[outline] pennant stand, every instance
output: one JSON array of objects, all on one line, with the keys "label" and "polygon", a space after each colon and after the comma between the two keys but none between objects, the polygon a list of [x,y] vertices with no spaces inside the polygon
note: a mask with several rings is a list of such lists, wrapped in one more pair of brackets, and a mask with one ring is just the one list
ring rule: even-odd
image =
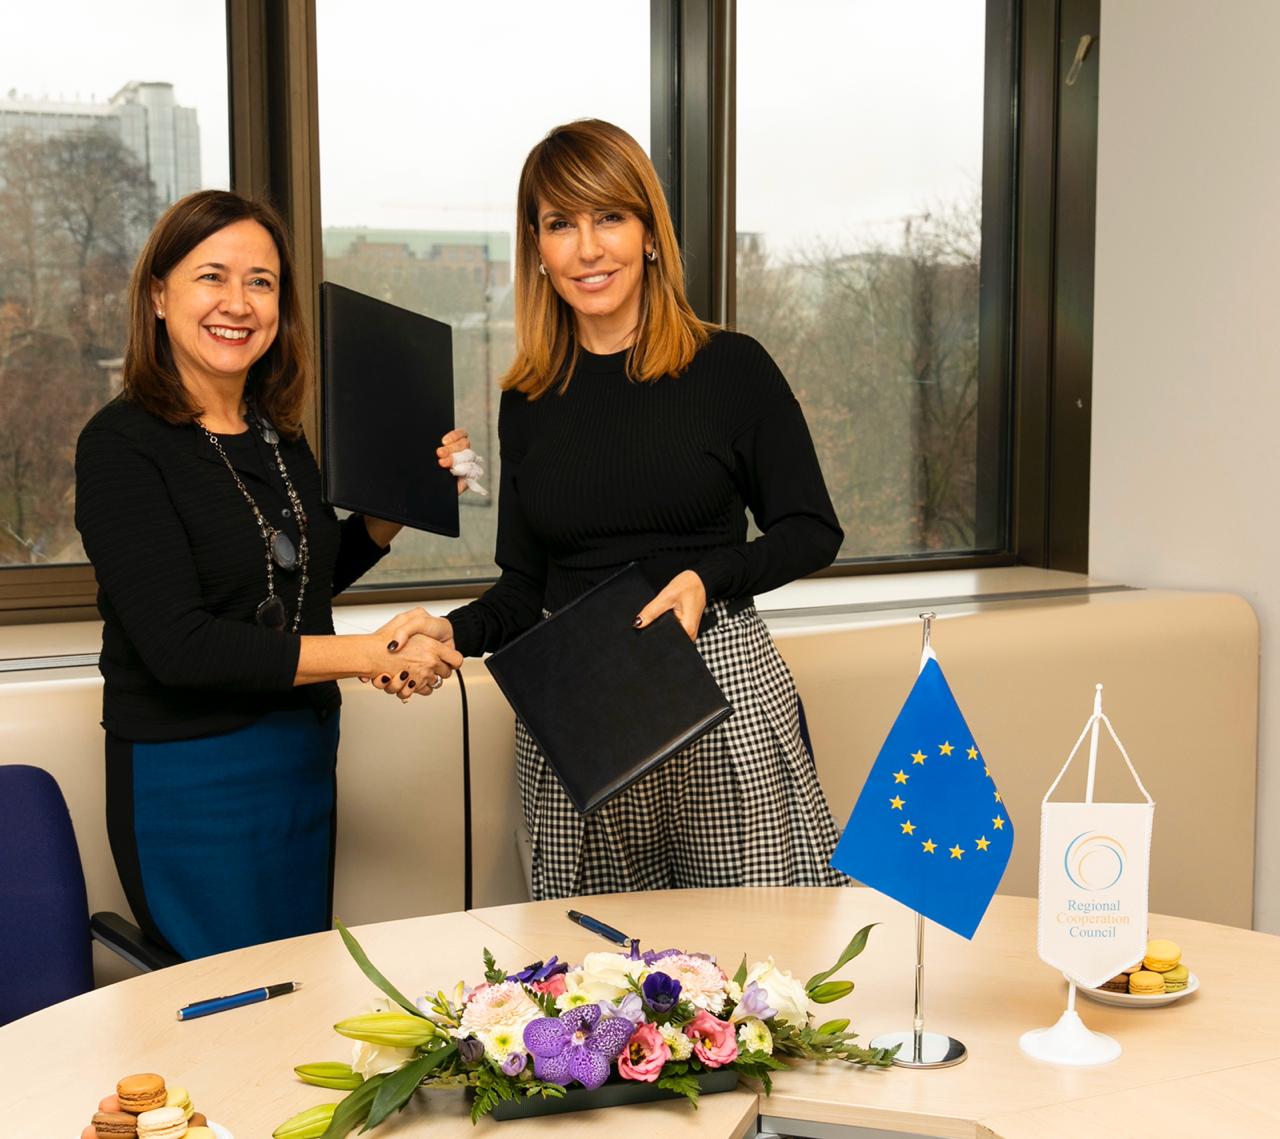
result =
[{"label": "pennant stand", "polygon": [[[1032,1030],[1022,1034],[1019,1041],[1022,1051],[1036,1059],[1065,1066],[1091,1066],[1109,1062],[1121,1056],[1122,1047],[1114,1038],[1087,1028],[1076,1010],[1077,982],[1068,975],[1067,1006],[1057,1022],[1051,1027]],[[1100,726],[1105,723],[1147,801],[1147,808],[1151,808],[1151,801],[1109,720],[1102,712],[1102,684],[1097,684],[1095,693],[1093,713],[1064,767],[1045,796],[1046,804],[1064,775],[1081,743],[1085,732],[1090,732],[1090,749],[1084,804],[1093,805]],[[1042,877],[1041,906],[1046,905]],[[1147,822],[1147,841],[1149,845],[1150,826]],[[1049,960],[1042,947],[1041,956]]]},{"label": "pennant stand", "polygon": [[[947,1034],[925,1031],[923,1007],[924,977],[924,916],[915,912],[916,950],[915,984],[913,1026],[911,1031],[880,1034],[869,1042],[872,1048],[890,1048],[900,1046],[894,1061],[895,1066],[916,1069],[946,1068],[957,1065],[967,1059],[967,1050],[964,1044]],[[923,623],[921,670],[929,659],[936,659],[931,646],[931,624],[936,615],[933,611],[918,614]]]}]

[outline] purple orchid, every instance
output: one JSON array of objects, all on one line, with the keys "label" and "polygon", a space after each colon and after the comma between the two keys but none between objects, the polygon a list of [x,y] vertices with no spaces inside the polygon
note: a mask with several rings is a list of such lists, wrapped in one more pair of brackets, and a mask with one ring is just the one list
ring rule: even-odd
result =
[{"label": "purple orchid", "polygon": [[656,1014],[668,1013],[678,1002],[682,986],[680,982],[662,972],[655,972],[645,979],[642,986],[645,999]]},{"label": "purple orchid", "polygon": [[558,962],[558,957],[554,956],[545,962],[539,961],[528,966],[519,972],[506,977],[506,981],[513,981],[525,984],[534,984],[546,981],[551,977],[568,971],[568,963]]},{"label": "purple orchid", "polygon": [[622,1017],[631,1022],[633,1026],[638,1026],[646,1020],[641,999],[636,993],[630,992],[615,1002],[604,1000],[597,1002],[603,1016],[615,1016]]},{"label": "purple orchid", "polygon": [[573,1079],[592,1091],[601,1086],[608,1078],[614,1061],[627,1045],[634,1027],[627,1018],[615,1016],[603,1017],[599,1006],[594,1004],[574,1007],[558,1017],[536,1018],[525,1027],[523,1036],[525,1047],[534,1055],[534,1072],[538,1079],[566,1087]]},{"label": "purple orchid", "polygon": [[768,991],[753,980],[745,988],[739,1007],[740,1013],[756,1017],[763,1021],[777,1015],[778,1010],[768,1005]]}]

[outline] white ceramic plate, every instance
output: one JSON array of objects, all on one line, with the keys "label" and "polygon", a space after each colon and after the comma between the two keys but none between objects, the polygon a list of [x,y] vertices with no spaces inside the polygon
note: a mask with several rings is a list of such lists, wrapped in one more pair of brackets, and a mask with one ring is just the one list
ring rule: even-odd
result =
[{"label": "white ceramic plate", "polygon": [[1188,996],[1199,989],[1198,977],[1193,973],[1189,973],[1186,988],[1179,991],[1148,995],[1114,992],[1079,986],[1078,992],[1099,1003],[1121,1007],[1155,1007],[1169,1004]]}]

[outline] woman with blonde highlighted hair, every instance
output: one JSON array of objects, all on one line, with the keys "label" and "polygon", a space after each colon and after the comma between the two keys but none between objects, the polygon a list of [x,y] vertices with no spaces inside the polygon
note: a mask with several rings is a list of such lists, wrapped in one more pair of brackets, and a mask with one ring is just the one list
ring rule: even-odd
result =
[{"label": "woman with blonde highlighted hair", "polygon": [[[841,884],[846,880],[828,866],[837,832],[801,734],[795,686],[754,606],[752,596],[829,565],[843,539],[800,407],[774,362],[755,340],[699,321],[685,297],[680,251],[659,181],[650,159],[626,131],[596,119],[556,127],[529,153],[520,178],[517,211],[516,356],[504,378],[499,423],[501,470],[496,560],[502,575],[483,597],[441,618],[418,611],[389,626],[398,638],[420,631],[473,656],[496,649],[634,560],[642,567],[656,594],[634,620],[640,628],[672,610],[733,705],[734,715],[588,817],[579,815],[523,725],[517,722],[517,773],[532,852],[532,891],[535,898],[679,887]],[[748,542],[746,509],[763,533]]]}]

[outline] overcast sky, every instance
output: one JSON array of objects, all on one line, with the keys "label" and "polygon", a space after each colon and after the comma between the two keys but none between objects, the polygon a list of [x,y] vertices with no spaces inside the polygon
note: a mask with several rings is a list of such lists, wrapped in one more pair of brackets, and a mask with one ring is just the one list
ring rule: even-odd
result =
[{"label": "overcast sky", "polygon": [[[649,0],[326,0],[317,0],[324,224],[417,228],[511,228],[515,184],[524,154],[551,125],[585,115],[611,119],[649,144]],[[794,244],[851,242],[928,205],[972,194],[980,179],[984,1],[967,0],[738,0],[738,229],[764,232],[779,253]],[[46,0],[7,7],[0,45],[0,93],[103,101],[130,79],[174,82],[178,101],[199,111],[204,181],[214,187],[228,179],[224,0]]]}]

